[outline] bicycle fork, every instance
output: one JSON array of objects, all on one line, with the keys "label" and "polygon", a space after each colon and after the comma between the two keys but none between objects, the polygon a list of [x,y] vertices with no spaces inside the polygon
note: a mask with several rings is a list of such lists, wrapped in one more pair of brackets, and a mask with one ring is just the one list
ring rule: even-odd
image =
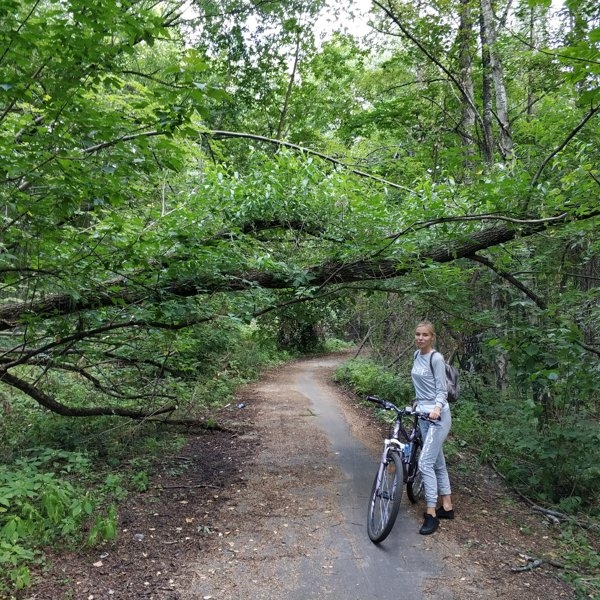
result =
[{"label": "bicycle fork", "polygon": [[402,467],[403,471],[402,476],[402,481],[406,483],[408,471],[408,462],[405,460],[404,449],[407,445],[396,438],[384,439],[384,446],[381,457],[380,464],[377,475],[377,489],[381,491],[381,487],[384,470],[384,466],[391,460],[389,457],[391,451],[397,451],[401,459]]}]

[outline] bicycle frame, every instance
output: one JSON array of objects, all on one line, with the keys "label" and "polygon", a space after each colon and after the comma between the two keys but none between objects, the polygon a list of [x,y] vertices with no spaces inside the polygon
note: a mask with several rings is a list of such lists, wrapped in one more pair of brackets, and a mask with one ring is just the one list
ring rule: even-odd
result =
[{"label": "bicycle frame", "polygon": [[[416,443],[420,445],[420,431],[418,420],[420,414],[408,407],[401,410],[391,403],[370,395],[367,399],[383,406],[383,408],[396,410],[396,417],[391,429],[391,434],[389,438],[384,439],[384,445],[381,457],[381,463],[387,462],[388,453],[391,451],[399,452],[402,458],[403,472],[403,479],[404,483],[408,482],[410,477],[414,478],[414,473],[409,473],[409,464],[414,452],[407,456],[404,451],[407,445]],[[413,417],[412,427],[409,432],[404,425],[402,418],[409,415]],[[400,436],[407,441],[402,443]]]}]

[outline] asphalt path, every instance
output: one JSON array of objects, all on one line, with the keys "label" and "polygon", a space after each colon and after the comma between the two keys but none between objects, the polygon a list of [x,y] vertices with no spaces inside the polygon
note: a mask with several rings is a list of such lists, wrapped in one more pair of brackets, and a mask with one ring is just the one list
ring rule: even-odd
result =
[{"label": "asphalt path", "polygon": [[[382,543],[375,545],[369,540],[366,530],[366,509],[380,453],[354,436],[337,396],[317,375],[321,369],[330,370],[340,363],[339,359],[317,361],[307,361],[297,375],[295,389],[308,398],[331,447],[331,460],[341,468],[343,475],[337,482],[339,506],[343,518],[339,527],[332,531],[322,547],[322,560],[314,557],[301,566],[305,576],[300,578],[301,584],[293,596],[294,600],[331,598],[353,600],[410,598],[417,599],[426,598],[449,599],[454,596],[439,583],[444,562],[430,536],[426,539],[418,533],[420,522],[415,507],[411,506],[404,491],[400,511],[392,532]],[[315,572],[314,565],[326,560],[331,563],[331,570],[336,576]],[[434,589],[426,584],[433,580],[438,582]]]}]

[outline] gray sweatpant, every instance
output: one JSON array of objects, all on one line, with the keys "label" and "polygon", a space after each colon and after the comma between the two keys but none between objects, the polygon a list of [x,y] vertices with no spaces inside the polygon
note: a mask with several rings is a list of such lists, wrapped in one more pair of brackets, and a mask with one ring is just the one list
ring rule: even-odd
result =
[{"label": "gray sweatpant", "polygon": [[451,488],[443,450],[443,444],[450,430],[452,421],[450,410],[444,409],[438,421],[432,422],[421,419],[420,424],[423,440],[423,446],[419,460],[419,469],[422,475],[425,493],[427,508],[433,508],[437,506],[438,495],[451,495]]}]

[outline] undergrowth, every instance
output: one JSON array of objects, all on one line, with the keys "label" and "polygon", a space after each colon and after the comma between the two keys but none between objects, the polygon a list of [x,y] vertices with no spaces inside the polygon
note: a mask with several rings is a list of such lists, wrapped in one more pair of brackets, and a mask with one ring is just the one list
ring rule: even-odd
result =
[{"label": "undergrowth", "polygon": [[25,456],[8,465],[0,465],[0,593],[23,588],[30,584],[30,565],[43,561],[43,547],[59,545],[73,546],[82,542],[92,545],[116,537],[116,510],[109,494],[87,488],[80,482],[88,478],[92,462],[83,453],[38,448],[34,448]]},{"label": "undergrowth", "polygon": [[368,359],[359,358],[346,362],[338,368],[334,376],[335,381],[351,389],[360,396],[375,395],[391,401],[397,404],[411,403],[412,393],[412,388],[391,372],[384,367]]},{"label": "undergrowth", "polygon": [[0,598],[31,585],[31,566],[43,564],[45,550],[52,547],[71,548],[92,547],[117,537],[118,506],[132,493],[141,493],[148,489],[149,475],[159,455],[174,451],[183,444],[183,437],[160,430],[156,424],[143,425],[120,422],[107,418],[80,420],[41,414],[39,420],[32,421],[31,426],[21,438],[23,449],[18,454],[14,450],[11,463],[0,465]]},{"label": "undergrowth", "polygon": [[[72,548],[91,547],[116,538],[119,507],[131,494],[149,492],[149,480],[155,464],[163,455],[175,452],[185,443],[185,438],[157,421],[136,421],[108,416],[89,418],[64,417],[41,409],[27,397],[3,388],[0,392],[0,443],[4,450],[0,473],[0,597],[9,598],[17,591],[33,584],[31,573],[44,563],[44,551],[51,547]],[[210,357],[205,356],[200,366],[190,363],[197,378],[187,381],[176,378],[168,382],[170,394],[178,399],[178,411],[174,418],[194,419],[205,422],[208,428],[214,422],[214,410],[230,402],[240,384],[257,378],[262,368],[280,363],[289,358],[289,354],[277,351],[270,340],[261,338],[261,331],[254,327],[236,328],[230,336]],[[67,375],[49,381],[57,398],[68,406],[87,406],[102,403],[83,383]],[[191,357],[198,363],[201,349],[189,342],[181,356],[182,361]]]}]

